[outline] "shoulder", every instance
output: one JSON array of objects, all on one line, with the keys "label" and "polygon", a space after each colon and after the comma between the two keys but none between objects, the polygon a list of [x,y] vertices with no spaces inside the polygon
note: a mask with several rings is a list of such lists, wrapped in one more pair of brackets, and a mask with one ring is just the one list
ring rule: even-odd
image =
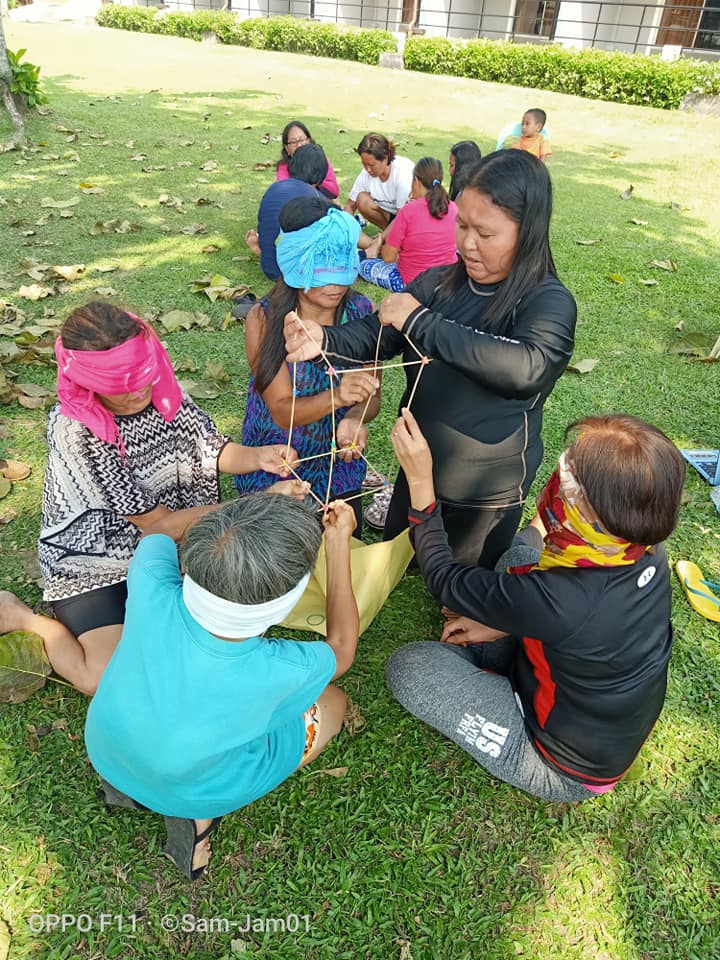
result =
[{"label": "shoulder", "polygon": [[523,294],[517,305],[518,311],[523,312],[530,310],[545,310],[551,308],[569,316],[575,317],[577,309],[575,300],[571,292],[555,277],[548,275],[539,283],[532,287]]},{"label": "shoulder", "polygon": [[404,156],[396,155],[392,164],[398,173],[407,174],[408,172],[413,173],[415,166],[414,162],[410,159]]},{"label": "shoulder", "polygon": [[313,673],[327,669],[335,670],[335,653],[326,641],[302,641],[279,638],[268,638],[268,651],[276,660],[300,671],[304,671]]}]

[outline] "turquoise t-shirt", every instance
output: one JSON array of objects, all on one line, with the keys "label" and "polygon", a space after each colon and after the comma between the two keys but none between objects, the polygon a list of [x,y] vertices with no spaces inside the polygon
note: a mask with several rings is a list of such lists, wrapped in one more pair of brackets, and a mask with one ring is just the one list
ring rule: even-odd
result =
[{"label": "turquoise t-shirt", "polygon": [[296,770],[302,758],[305,739],[303,713],[316,701],[336,671],[335,655],[327,643],[257,637],[237,642],[216,639],[190,616],[182,600],[182,583],[175,542],[165,535],[151,535],[142,540],[129,567],[126,618],[122,636],[89,707],[85,730],[86,747],[93,766],[113,786],[159,814],[188,818],[207,818],[231,812],[270,792]]}]

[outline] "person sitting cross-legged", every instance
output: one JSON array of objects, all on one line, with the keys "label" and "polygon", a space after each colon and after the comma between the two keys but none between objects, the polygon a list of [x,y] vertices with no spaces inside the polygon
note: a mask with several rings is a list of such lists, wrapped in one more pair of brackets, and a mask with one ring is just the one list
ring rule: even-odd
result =
[{"label": "person sitting cross-legged", "polygon": [[165,851],[188,878],[198,879],[210,859],[208,836],[217,819],[271,792],[299,768],[314,760],[341,728],[348,698],[331,681],[345,673],[354,662],[360,621],[350,578],[350,539],[356,523],[351,506],[337,500],[323,514],[327,575],[327,641],[307,642],[265,636],[267,629],[283,620],[299,602],[315,565],[323,534],[314,510],[298,500],[275,494],[257,494],[227,503],[192,526],[178,549],[170,537],[150,533],[140,543],[129,570],[127,614],[123,636],[88,711],[85,736],[89,759],[103,780],[106,802],[163,814],[168,836]]}]

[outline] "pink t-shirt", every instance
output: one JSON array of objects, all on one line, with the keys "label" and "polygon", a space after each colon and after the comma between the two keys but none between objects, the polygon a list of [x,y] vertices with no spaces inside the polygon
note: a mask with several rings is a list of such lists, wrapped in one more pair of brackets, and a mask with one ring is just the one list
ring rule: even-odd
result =
[{"label": "pink t-shirt", "polygon": [[398,270],[406,285],[422,272],[431,267],[454,263],[457,259],[455,232],[456,226],[457,207],[454,202],[450,201],[447,214],[440,219],[433,218],[428,210],[427,199],[423,197],[410,201],[400,209],[392,223],[386,238],[386,243],[399,249]]},{"label": "pink t-shirt", "polygon": [[[339,189],[335,172],[329,160],[328,161],[328,167],[326,177],[320,186],[334,198],[337,198],[339,194]],[[287,162],[280,162],[277,167],[276,172],[276,181],[289,179],[290,176]]]}]

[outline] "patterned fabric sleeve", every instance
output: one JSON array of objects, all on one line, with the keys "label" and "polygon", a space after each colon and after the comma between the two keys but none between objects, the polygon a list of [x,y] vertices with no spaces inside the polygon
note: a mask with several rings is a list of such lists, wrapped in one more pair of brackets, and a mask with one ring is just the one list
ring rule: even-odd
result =
[{"label": "patterned fabric sleeve", "polygon": [[188,396],[184,396],[184,400],[188,407],[192,409],[196,418],[198,434],[198,457],[203,469],[208,472],[217,471],[217,462],[222,450],[231,440],[229,436],[221,434],[210,415],[196,405]]}]

